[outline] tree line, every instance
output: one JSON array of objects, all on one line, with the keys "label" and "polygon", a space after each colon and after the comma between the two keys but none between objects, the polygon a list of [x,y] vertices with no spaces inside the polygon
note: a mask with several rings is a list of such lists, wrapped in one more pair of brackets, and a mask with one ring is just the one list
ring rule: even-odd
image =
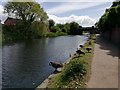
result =
[{"label": "tree line", "polygon": [[77,22],[73,22],[62,24],[56,24],[55,26],[55,22],[51,19],[49,21],[49,32],[52,33],[59,35],[76,35],[81,34],[80,29],[82,26],[80,26]]},{"label": "tree line", "polygon": [[3,41],[7,41],[18,40],[28,39],[44,37],[48,36],[48,37],[52,36],[69,35],[73,35],[80,34],[79,29],[81,27],[78,23],[74,22],[63,24],[54,24],[56,23],[52,20],[50,19],[49,21],[49,18],[47,14],[44,10],[40,5],[39,3],[35,2],[7,2],[5,6],[4,7],[4,13],[7,13],[9,17],[10,16],[14,16],[17,20],[17,21],[16,25],[12,26],[14,25],[9,26],[3,25]]}]

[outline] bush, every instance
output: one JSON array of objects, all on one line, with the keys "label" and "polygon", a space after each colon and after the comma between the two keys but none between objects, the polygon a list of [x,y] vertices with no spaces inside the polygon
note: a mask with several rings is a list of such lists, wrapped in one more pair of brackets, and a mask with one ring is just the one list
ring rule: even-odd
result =
[{"label": "bush", "polygon": [[64,72],[62,72],[61,77],[61,81],[63,82],[67,80],[70,80],[70,78],[75,79],[76,79],[76,76],[82,77],[85,73],[86,74],[87,69],[86,64],[84,61],[79,61],[79,63],[76,59],[75,61],[73,61],[67,65],[66,66],[64,70]]},{"label": "bush", "polygon": [[57,33],[52,32],[48,32],[46,36],[49,37],[55,37],[60,36],[67,35],[67,33],[61,32],[55,32]]}]

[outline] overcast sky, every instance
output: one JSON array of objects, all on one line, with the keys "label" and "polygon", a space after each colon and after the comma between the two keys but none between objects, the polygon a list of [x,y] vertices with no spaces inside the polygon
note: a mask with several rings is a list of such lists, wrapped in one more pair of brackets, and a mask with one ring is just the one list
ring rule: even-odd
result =
[{"label": "overcast sky", "polygon": [[[85,26],[92,26],[94,25],[96,21],[98,21],[100,17],[104,14],[106,8],[109,8],[112,4],[113,0],[93,0],[95,1],[91,0],[62,0],[58,2],[55,0],[34,0],[39,3],[40,3],[41,7],[46,11],[50,19],[52,19],[57,23],[63,23],[75,21],[79,23],[80,25]],[[5,20],[7,16],[6,15],[2,15],[3,10],[3,6],[4,4],[1,0],[0,5],[0,15],[3,23],[4,21]]]}]

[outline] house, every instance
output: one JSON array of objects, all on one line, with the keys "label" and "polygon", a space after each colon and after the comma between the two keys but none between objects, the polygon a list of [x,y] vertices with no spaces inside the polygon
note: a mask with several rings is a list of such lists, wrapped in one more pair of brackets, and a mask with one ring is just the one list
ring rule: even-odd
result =
[{"label": "house", "polygon": [[18,20],[18,19],[8,17],[8,18],[5,20],[4,25],[8,26],[12,26],[16,25],[16,24]]}]

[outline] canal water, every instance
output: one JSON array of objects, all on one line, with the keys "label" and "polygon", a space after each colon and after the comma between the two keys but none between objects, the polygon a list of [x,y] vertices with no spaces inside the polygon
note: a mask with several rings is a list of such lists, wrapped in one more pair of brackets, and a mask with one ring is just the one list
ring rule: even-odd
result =
[{"label": "canal water", "polygon": [[69,53],[75,53],[75,52],[81,43],[82,44],[87,41],[87,37],[78,35],[74,36],[62,36],[51,38],[46,38],[38,39],[30,41],[19,42],[17,43],[4,45],[2,48],[2,87],[5,88],[34,88],[36,87],[44,81],[54,70],[55,69],[47,64],[51,61],[54,61],[63,63],[65,60],[69,58]]}]

